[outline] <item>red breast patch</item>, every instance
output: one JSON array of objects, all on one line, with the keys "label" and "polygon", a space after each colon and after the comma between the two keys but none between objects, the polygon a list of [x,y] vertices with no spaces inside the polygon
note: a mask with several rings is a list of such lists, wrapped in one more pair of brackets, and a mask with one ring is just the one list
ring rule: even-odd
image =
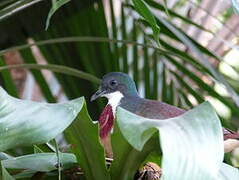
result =
[{"label": "red breast patch", "polygon": [[99,118],[100,132],[100,138],[105,138],[110,132],[113,126],[114,117],[113,112],[111,105],[107,105],[102,112]]}]

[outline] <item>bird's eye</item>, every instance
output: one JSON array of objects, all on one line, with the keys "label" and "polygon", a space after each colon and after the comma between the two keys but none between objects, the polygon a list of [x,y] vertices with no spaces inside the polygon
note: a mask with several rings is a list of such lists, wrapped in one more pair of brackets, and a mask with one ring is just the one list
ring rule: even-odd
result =
[{"label": "bird's eye", "polygon": [[117,81],[116,80],[112,80],[111,82],[110,80],[110,86],[114,87],[115,86],[117,85]]}]

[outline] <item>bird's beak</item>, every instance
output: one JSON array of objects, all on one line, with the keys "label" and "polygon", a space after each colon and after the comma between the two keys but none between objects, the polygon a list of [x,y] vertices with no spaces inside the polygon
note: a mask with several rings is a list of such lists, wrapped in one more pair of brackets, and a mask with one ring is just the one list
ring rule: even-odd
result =
[{"label": "bird's beak", "polygon": [[104,90],[102,90],[101,86],[91,97],[91,101],[93,101],[105,94],[107,92]]}]

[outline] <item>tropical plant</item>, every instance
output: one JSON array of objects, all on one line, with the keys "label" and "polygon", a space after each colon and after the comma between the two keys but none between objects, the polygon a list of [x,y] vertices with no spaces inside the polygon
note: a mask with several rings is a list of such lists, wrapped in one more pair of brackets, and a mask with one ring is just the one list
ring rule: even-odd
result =
[{"label": "tropical plant", "polygon": [[[140,91],[147,98],[156,99],[188,109],[203,102],[206,96],[214,97],[229,109],[231,113],[231,118],[220,117],[224,126],[236,129],[236,123],[230,119],[238,119],[238,107],[239,103],[238,88],[234,79],[218,72],[218,67],[213,66],[207,59],[211,58],[219,64],[224,60],[194,40],[177,25],[172,21],[176,19],[181,22],[213,34],[212,32],[162,4],[151,0],[136,0],[132,2],[124,1],[121,5],[121,14],[120,21],[116,18],[113,0],[109,0],[110,18],[108,26],[102,1],[95,1],[93,5],[87,1],[80,2],[88,7],[82,10],[79,1],[72,1],[63,6],[52,18],[48,28],[49,19],[57,8],[67,1],[53,1],[47,24],[42,19],[41,29],[48,27],[47,31],[37,31],[26,22],[21,25],[22,32],[12,30],[13,34],[17,34],[23,45],[10,47],[0,51],[1,59],[0,69],[2,74],[1,81],[4,87],[11,96],[19,97],[17,88],[12,79],[9,69],[26,68],[30,70],[44,97],[49,103],[58,101],[45,75],[39,70],[46,69],[53,72],[65,95],[70,99],[82,96],[86,96],[86,102],[83,98],[64,104],[46,104],[21,101],[11,97],[1,90],[1,115],[1,152],[2,179],[21,178],[68,178],[78,178],[83,176],[89,179],[132,179],[139,167],[149,160],[161,164],[162,155],[159,148],[158,136],[154,128],[160,129],[160,142],[164,156],[162,162],[164,179],[170,179],[169,174],[173,174],[182,179],[194,177],[194,172],[184,173],[185,169],[190,170],[192,162],[186,161],[185,167],[177,169],[180,158],[187,157],[193,150],[192,159],[198,162],[197,156],[200,151],[212,161],[210,168],[203,168],[208,162],[204,161],[200,164],[195,165],[195,169],[201,172],[201,179],[213,179],[219,174],[218,170],[222,164],[223,148],[219,121],[211,106],[205,103],[178,119],[169,119],[168,122],[175,123],[176,128],[179,122],[194,128],[188,130],[192,137],[199,138],[201,134],[209,134],[205,139],[206,143],[202,146],[196,141],[186,137],[185,132],[175,131],[171,133],[164,133],[171,128],[164,124],[165,129],[160,126],[161,122],[155,122],[132,114],[119,109],[112,139],[114,159],[108,170],[109,164],[105,164],[104,151],[99,141],[97,124],[93,123],[87,111],[86,103],[90,96],[96,89],[100,77],[107,72],[116,71],[122,71],[132,75]],[[32,1],[26,0],[7,0],[0,4],[0,20],[4,20],[2,26],[10,27],[7,22],[11,22],[16,18],[20,19],[24,18],[29,19],[30,7],[28,12],[19,13],[19,17],[9,16],[35,3],[41,4],[40,10],[36,5],[31,11],[38,12],[38,16],[44,16],[45,5],[50,3],[39,0]],[[25,63],[16,65],[6,65],[5,53],[19,51]],[[185,142],[190,142],[191,149],[184,145],[180,150],[184,156],[168,154],[167,149],[179,147],[176,143],[185,138]],[[91,116],[96,120],[103,104],[100,100],[97,104],[87,103]],[[237,171],[223,164],[220,173],[230,179],[233,175],[238,176]],[[39,65],[35,52],[30,48],[37,46],[47,62],[47,65]],[[58,147],[58,143],[49,141],[64,130],[64,141],[68,145]],[[218,84],[222,85],[229,91],[229,96],[225,97],[213,87]],[[188,116],[198,118],[195,125],[192,121],[186,121]],[[225,158],[226,163],[231,164],[230,158]],[[182,134],[177,140],[174,133]],[[199,118],[200,113],[205,115],[205,119]],[[173,140],[175,147],[167,144]],[[145,126],[137,125],[145,121]],[[237,68],[230,66],[237,72]],[[208,148],[209,144],[214,146]]]}]

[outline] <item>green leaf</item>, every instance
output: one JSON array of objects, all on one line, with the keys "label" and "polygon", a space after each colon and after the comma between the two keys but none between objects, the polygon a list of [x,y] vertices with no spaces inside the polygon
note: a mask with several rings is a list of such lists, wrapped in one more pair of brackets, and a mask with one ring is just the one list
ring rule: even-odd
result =
[{"label": "green leaf", "polygon": [[168,9],[167,0],[163,0],[163,5],[166,13],[169,18],[170,18],[170,15]]},{"label": "green leaf", "polygon": [[[179,92],[178,106],[180,107],[181,106],[185,108],[185,106],[186,104],[188,106],[189,106],[190,109],[194,107],[190,100],[188,98],[186,94],[186,92],[185,94],[182,90],[178,90]],[[185,104],[184,106],[184,104],[182,106],[181,103],[186,103]]]},{"label": "green leaf", "polygon": [[205,100],[204,99],[199,92],[196,92],[188,83],[184,81],[184,79],[175,72],[171,71],[171,73],[175,76],[177,80],[183,88],[187,89],[188,92],[195,97],[198,102],[201,103]]},{"label": "green leaf", "polygon": [[62,161],[62,155],[59,149],[58,143],[57,142],[55,138],[54,140],[55,146],[57,159],[57,163],[58,175],[58,180],[61,180],[61,173],[62,163],[63,159]]},{"label": "green leaf", "polygon": [[52,7],[49,12],[46,22],[46,25],[45,30],[47,30],[49,26],[51,18],[56,11],[61,7],[67,3],[71,1],[69,0],[52,0]]},{"label": "green leaf", "polygon": [[22,10],[39,2],[44,1],[42,0],[17,0],[19,1],[12,3],[14,4],[11,4],[3,9],[0,10],[0,21],[4,20],[5,19]]},{"label": "green leaf", "polygon": [[[4,85],[7,90],[12,96],[17,97],[18,97],[18,94],[16,86],[14,83],[14,81],[13,81],[10,73],[8,69],[7,71],[1,73],[2,77],[4,81]],[[4,59],[1,56],[0,59],[0,68],[6,66]]]},{"label": "green leaf", "polygon": [[238,169],[231,166],[227,164],[223,163],[220,169],[220,175],[219,177],[224,180],[238,180],[239,178],[239,171]]},{"label": "green leaf", "polygon": [[[43,172],[48,172],[53,170],[57,170],[57,166],[58,162],[56,153],[36,153],[38,154],[33,154],[21,156],[18,157],[5,160],[2,161],[2,165],[6,168],[15,169],[24,169]],[[61,163],[65,169],[71,167],[77,163],[76,158],[74,154],[66,153],[60,153],[59,155],[61,160]]]},{"label": "green leaf", "polygon": [[36,172],[37,174],[37,171],[31,170],[25,170],[20,173],[16,174],[13,176],[15,179],[19,179],[28,178],[30,179]]},{"label": "green leaf", "polygon": [[1,178],[0,179],[5,180],[14,180],[14,179],[8,172],[3,165],[2,160],[1,162],[1,166],[0,164],[1,168]]},{"label": "green leaf", "polygon": [[[192,39],[181,30],[175,26],[171,23],[166,20],[163,17],[159,16],[158,15],[156,20],[159,25],[160,23],[160,25],[162,29],[162,33],[163,33],[172,38],[185,44],[189,49],[195,53],[198,58],[198,61],[207,68],[210,73],[214,76],[213,80],[221,83],[225,86],[227,90],[231,95],[232,98],[237,106],[239,106],[239,97],[235,91],[228,83],[225,79],[209,62],[206,58],[205,55],[206,54],[212,57],[215,57],[217,60],[221,58],[216,57],[213,53],[209,51],[205,48],[200,45]],[[157,42],[158,40],[158,36],[156,39],[154,35],[154,38]]]},{"label": "green leaf", "polygon": [[[207,102],[206,102],[178,117],[162,120],[150,119],[138,116],[121,108],[118,108],[117,113],[117,122],[123,135],[132,146],[138,150],[142,150],[143,146],[147,142],[154,132],[158,129],[160,133],[160,141],[163,154],[162,166],[163,176],[164,179],[182,179],[186,180],[193,179],[214,179],[218,176],[218,172],[222,164],[224,152],[223,147],[223,139],[222,128],[220,121],[211,105]],[[208,162],[204,160],[208,158]],[[172,152],[173,149],[176,150]]]},{"label": "green leaf", "polygon": [[0,160],[3,160],[13,158],[12,156],[6,153],[2,152],[0,152]]},{"label": "green leaf", "polygon": [[164,55],[167,59],[168,60],[176,66],[174,67],[178,67],[176,68],[181,70],[180,71],[184,73],[185,76],[187,76],[195,82],[198,86],[199,87],[205,91],[206,91],[212,96],[216,98],[222,102],[229,107],[230,107],[233,112],[239,115],[238,108],[230,101],[219,94],[210,86],[201,79],[196,75],[186,68],[184,68],[186,67],[178,62],[178,61],[167,55]]},{"label": "green leaf", "polygon": [[[135,45],[133,47],[133,78],[135,82],[137,88],[139,84],[139,68],[138,61],[139,63],[138,51],[138,47],[139,46]],[[134,42],[137,42],[138,34],[136,23],[135,21],[133,22],[132,37]]]},{"label": "green leaf", "polygon": [[142,0],[133,0],[133,3],[137,12],[150,24],[153,31],[154,37],[156,41],[158,44],[159,45],[158,37],[160,30],[159,26],[158,25],[154,16],[149,9],[149,8],[146,3]]},{"label": "green leaf", "polygon": [[5,0],[1,2],[0,1],[0,6],[1,8],[7,6],[5,5],[10,5],[8,4],[18,1],[16,0]]},{"label": "green leaf", "polygon": [[154,51],[153,56],[153,85],[152,92],[152,96],[154,99],[158,99],[158,93],[159,81],[158,74],[159,74],[158,72],[159,56],[156,55],[158,55],[156,51]]},{"label": "green leaf", "polygon": [[[187,23],[196,27],[202,30],[207,32],[212,33],[211,31],[202,26],[198,24],[193,22],[190,18],[185,17],[177,13],[177,11],[172,10],[166,7],[168,12],[171,15],[169,16],[175,17],[179,19],[180,19],[186,23]],[[146,3],[150,6],[156,9],[161,11],[165,11],[165,5],[163,5],[160,3],[153,0],[145,0]]]},{"label": "green leaf", "polygon": [[237,93],[235,91],[228,83],[222,75],[213,67],[205,56],[193,41],[189,38],[182,32],[172,24],[163,18],[159,16],[158,15],[158,20],[166,27],[167,27],[169,31],[170,31],[177,36],[177,38],[187,46],[191,51],[195,53],[195,54],[198,59],[198,61],[206,67],[214,77],[216,79],[213,79],[214,81],[222,83],[226,88],[229,93],[230,93],[233,100],[238,107],[239,107],[239,97]]},{"label": "green leaf", "polygon": [[46,69],[55,72],[57,72],[69,75],[78,77],[86,80],[91,81],[97,84],[99,84],[100,80],[101,79],[99,79],[93,75],[84,72],[76,69],[61,65],[49,64],[45,65],[39,64],[20,64],[16,65],[12,65],[4,66],[0,67],[0,71],[4,71],[4,70],[20,68],[33,69],[41,70],[42,69]]},{"label": "green leaf", "polygon": [[205,67],[199,63],[198,64],[198,60],[192,57],[191,55],[184,51],[179,49],[176,46],[176,48],[161,39],[159,40],[161,45],[165,47],[164,48],[168,50],[167,54],[170,54],[175,56],[183,60],[188,63],[189,63],[197,69],[202,72],[207,73],[211,75],[210,71]]},{"label": "green leaf", "polygon": [[135,176],[136,172],[151,152],[155,151],[160,152],[158,138],[157,134],[146,143],[142,151],[139,151],[132,147],[123,136],[119,129],[117,124],[115,124],[114,127],[114,131],[112,137],[112,145],[114,157],[114,159],[111,165],[110,169],[111,179],[118,180],[123,180],[134,179],[134,174]]},{"label": "green leaf", "polygon": [[[145,96],[146,98],[150,98],[150,88],[151,90],[150,82],[151,78],[150,77],[150,71],[149,58],[149,54],[148,49],[149,48],[145,47],[143,49],[143,55],[144,59],[143,60],[144,64],[143,66],[144,78],[144,82]],[[147,44],[146,38],[144,34],[144,44]]]},{"label": "green leaf", "polygon": [[45,152],[36,145],[34,145],[33,148],[34,148],[34,152],[35,154],[38,153],[43,153]]},{"label": "green leaf", "polygon": [[51,140],[50,142],[43,144],[34,145],[33,147],[34,153],[43,153],[46,152],[44,153],[49,152],[56,152],[55,147],[50,144]]},{"label": "green leaf", "polygon": [[4,151],[8,149],[13,148],[18,146],[31,145],[39,143],[45,143],[54,138],[68,127],[77,116],[82,107],[84,102],[84,97],[80,98],[64,103],[58,104],[54,104],[42,103],[24,100],[20,100],[12,97],[6,93],[4,89],[0,88],[0,95],[1,99],[0,104],[1,109],[0,114],[0,151]]},{"label": "green leaf", "polygon": [[233,6],[236,12],[239,13],[239,1],[237,0],[231,0]]},{"label": "green leaf", "polygon": [[140,0],[133,0],[133,3],[137,12],[143,17],[144,17],[144,19],[152,25],[154,26],[158,26],[157,25],[156,21],[153,15],[150,11],[146,4],[145,5],[144,1]]},{"label": "green leaf", "polygon": [[[14,51],[19,50],[20,50],[34,46],[39,46],[54,44],[60,44],[74,42],[96,42],[101,43],[99,42],[110,43],[120,43],[131,44],[141,46],[145,46],[151,48],[157,49],[159,51],[163,51],[163,50],[158,48],[151,45],[146,45],[141,43],[133,42],[135,41],[123,40],[111,39],[106,37],[102,37],[86,36],[72,36],[72,37],[54,38],[49,39],[45,40],[37,41],[33,43],[20,45],[18,46],[11,47],[6,49],[0,50],[0,56],[3,56],[5,53]],[[52,60],[55,61],[57,60]]]},{"label": "green leaf", "polygon": [[92,180],[94,179],[96,180],[100,179],[105,180],[109,179],[109,175],[107,170],[106,167],[103,147],[102,146],[99,141],[98,130],[98,124],[94,124],[91,119],[87,111],[85,103],[81,111],[78,115],[76,119],[71,125],[65,132],[65,136],[68,143],[72,144],[72,148],[71,149],[74,153],[76,156],[81,168],[83,169],[85,177]]}]

